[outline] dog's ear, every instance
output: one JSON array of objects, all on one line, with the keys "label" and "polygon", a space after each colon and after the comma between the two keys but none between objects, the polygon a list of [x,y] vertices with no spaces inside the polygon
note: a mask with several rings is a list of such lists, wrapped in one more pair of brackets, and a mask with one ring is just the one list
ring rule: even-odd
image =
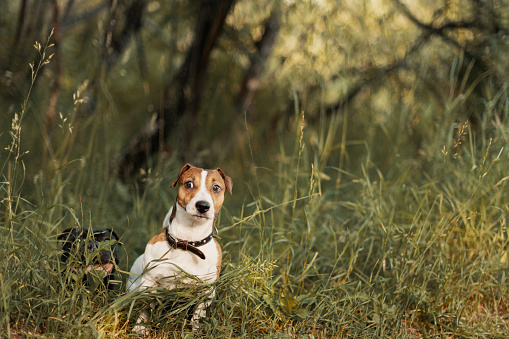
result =
[{"label": "dog's ear", "polygon": [[120,239],[118,235],[112,230],[114,229],[106,228],[93,228],[92,230],[94,238],[99,241],[110,240],[116,240],[118,241]]},{"label": "dog's ear", "polygon": [[112,240],[113,238],[118,241],[120,239],[116,233],[111,229],[106,229],[108,230],[111,232],[111,236]]},{"label": "dog's ear", "polygon": [[228,176],[219,168],[215,169],[217,170],[223,179],[225,183],[226,188],[231,195],[232,193],[233,183],[232,179]]},{"label": "dog's ear", "polygon": [[72,242],[75,238],[75,228],[69,228],[65,230],[57,237],[58,242],[59,241],[66,241],[71,240]]},{"label": "dog's ear", "polygon": [[178,182],[180,178],[186,171],[192,167],[193,166],[188,163],[187,164],[183,166],[178,176],[175,181],[171,184],[170,188],[171,188],[175,187]]}]

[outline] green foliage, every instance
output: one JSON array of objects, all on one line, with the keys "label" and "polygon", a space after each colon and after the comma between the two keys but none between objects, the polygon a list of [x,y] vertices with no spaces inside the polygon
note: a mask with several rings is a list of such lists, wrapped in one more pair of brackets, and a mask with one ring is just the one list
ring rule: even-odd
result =
[{"label": "green foliage", "polygon": [[[106,226],[110,223],[123,234],[122,270],[126,270],[147,239],[160,228],[160,221],[171,201],[167,185],[178,170],[178,163],[160,171],[170,174],[164,179],[147,172],[144,193],[128,193],[119,186],[102,184],[100,171],[90,170],[94,166],[107,166],[104,160],[94,159],[79,168],[68,166],[54,172],[40,187],[41,196],[22,193],[23,182],[8,180],[25,176],[20,145],[22,120],[12,126],[13,143],[3,164],[1,242],[1,323],[5,333],[67,337],[127,337],[141,308],[151,308],[151,328],[163,337],[199,336],[208,337],[244,336],[333,337],[409,337],[433,335],[458,336],[502,336],[506,333],[508,242],[506,219],[508,202],[506,169],[509,163],[507,125],[491,115],[489,139],[480,138],[465,124],[450,134],[448,125],[439,130],[439,139],[426,150],[429,161],[421,160],[422,173],[400,163],[413,159],[400,156],[391,157],[388,171],[382,172],[369,156],[364,159],[359,174],[324,165],[341,148],[327,141],[333,131],[324,129],[316,136],[304,126],[304,114],[298,118],[291,148],[281,143],[278,164],[272,169],[257,166],[256,153],[252,149],[250,194],[243,198],[228,198],[219,222],[224,253],[223,273],[216,284],[216,296],[201,329],[193,334],[186,328],[188,312],[206,295],[198,290],[188,289],[169,291],[155,289],[154,294],[125,294],[122,288],[112,292],[72,283],[67,278],[72,273],[60,265],[56,237],[59,230],[74,225]],[[98,202],[82,203],[88,190],[75,189],[85,180],[97,195]],[[398,120],[387,121],[386,130],[397,128]],[[241,193],[244,184],[235,179],[237,173],[230,173]],[[507,100],[506,93],[500,93],[495,100]],[[367,140],[368,153],[377,146]],[[491,102],[487,107],[498,107],[500,102]],[[394,143],[391,132],[385,136]]]},{"label": "green foliage", "polygon": [[[228,114],[208,117],[197,145],[212,145],[195,154],[198,162],[207,157],[234,179],[234,196],[227,196],[218,222],[223,252],[222,274],[215,285],[216,295],[198,332],[188,331],[188,312],[207,295],[200,287],[168,291],[156,288],[149,294],[123,292],[127,271],[152,235],[160,231],[162,220],[176,194],[168,188],[182,164],[175,158],[160,154],[140,173],[139,184],[121,185],[109,171],[113,155],[128,138],[123,127],[136,110],[121,113],[136,101],[135,94],[121,102],[114,100],[140,82],[131,77],[125,82],[121,71],[133,64],[129,53],[104,85],[103,116],[79,117],[77,112],[86,101],[81,78],[64,77],[76,93],[62,111],[52,141],[47,137],[36,113],[45,101],[49,86],[40,72],[50,60],[52,44],[35,45],[38,57],[20,113],[4,110],[11,123],[0,139],[3,143],[0,157],[0,332],[8,336],[90,338],[128,338],[141,309],[150,309],[150,328],[160,337],[262,337],[266,338],[395,337],[503,337],[507,336],[509,241],[507,218],[509,202],[509,118],[507,79],[500,70],[502,84],[482,83],[463,53],[436,53],[443,45],[430,46],[408,64],[414,65],[424,59],[424,73],[442,60],[435,82],[451,89],[438,99],[425,90],[427,80],[403,66],[382,86],[369,87],[360,104],[330,111],[328,105],[366,74],[349,76],[347,70],[368,59],[378,65],[407,51],[405,34],[392,40],[383,27],[396,17],[394,27],[405,28],[402,17],[389,6],[383,7],[383,21],[377,27],[373,9],[367,3],[358,13],[347,3],[336,7],[325,1],[288,4],[282,36],[298,33],[295,39],[276,48],[276,55],[287,57],[282,65],[272,60],[269,68],[279,72],[259,94],[257,103],[260,114],[233,118]],[[89,286],[82,284],[80,275],[59,262],[61,250],[56,238],[60,231],[72,226],[113,227],[122,239],[118,289],[106,292],[97,280]],[[258,24],[268,9],[243,2],[232,15],[230,24],[238,29],[241,42],[261,33]],[[225,89],[247,61],[242,51],[234,51],[232,71],[208,95],[210,105],[202,113],[221,111],[231,93]],[[186,25],[179,26],[154,7],[151,20],[171,26],[158,37],[178,50],[186,46]],[[337,58],[333,49],[343,44],[368,55],[363,58]],[[326,53],[314,55],[319,37],[328,41]],[[376,25],[377,45],[361,39]],[[475,102],[477,121],[468,120],[469,102]],[[173,70],[178,62],[159,59],[161,67]],[[318,21],[301,21],[303,12],[322,18]],[[355,26],[342,37],[336,34],[352,22]],[[218,50],[216,65],[229,64]],[[35,99],[31,89],[38,77],[40,82]],[[223,140],[235,146],[222,153]],[[463,18],[463,9],[451,7],[455,15]],[[211,69],[211,77],[216,80],[220,71]],[[280,113],[274,129],[267,128]],[[255,13],[250,18],[242,14],[252,9]],[[335,77],[344,69],[345,79]],[[227,37],[222,46],[231,47]],[[431,18],[434,8],[425,11]]]}]

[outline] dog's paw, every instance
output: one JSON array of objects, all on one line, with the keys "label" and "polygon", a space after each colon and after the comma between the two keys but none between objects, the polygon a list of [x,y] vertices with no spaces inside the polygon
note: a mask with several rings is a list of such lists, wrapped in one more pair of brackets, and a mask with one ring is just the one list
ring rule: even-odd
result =
[{"label": "dog's paw", "polygon": [[149,329],[145,326],[141,324],[146,323],[147,319],[148,321],[148,316],[146,312],[147,311],[142,311],[139,317],[136,322],[136,325],[134,326],[132,331],[140,336],[148,336],[149,332]]},{"label": "dog's paw", "polygon": [[133,328],[133,332],[140,336],[148,336],[149,332],[149,331],[145,326],[141,325],[135,325]]}]

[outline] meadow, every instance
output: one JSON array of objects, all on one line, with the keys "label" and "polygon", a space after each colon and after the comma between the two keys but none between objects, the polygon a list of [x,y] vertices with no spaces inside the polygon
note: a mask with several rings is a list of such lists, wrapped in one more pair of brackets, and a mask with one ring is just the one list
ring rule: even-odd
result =
[{"label": "meadow", "polygon": [[[129,266],[151,235],[158,232],[163,217],[176,195],[169,187],[181,165],[176,159],[168,159],[156,173],[146,173],[143,188],[130,190],[114,180],[103,181],[109,165],[107,157],[91,146],[85,160],[78,160],[30,178],[31,150],[23,148],[25,117],[29,96],[12,122],[9,147],[2,153],[2,183],[0,301],[2,332],[8,337],[74,337],[118,338],[129,337],[138,311],[151,303],[157,304],[152,313],[153,327],[159,337],[357,338],[362,337],[413,338],[436,337],[506,337],[509,330],[507,268],[509,257],[507,226],[508,199],[509,131],[506,119],[501,119],[494,112],[508,113],[506,92],[500,92],[486,105],[485,120],[475,129],[467,124],[444,124],[437,126],[424,160],[394,155],[383,171],[371,160],[377,146],[369,140],[344,147],[335,141],[334,132],[343,130],[342,119],[323,120],[314,132],[305,126],[306,115],[296,106],[296,124],[270,156],[273,162],[261,161],[268,156],[248,147],[244,152],[250,159],[248,168],[222,167],[234,179],[234,195],[227,197],[218,222],[224,255],[221,276],[216,285],[217,294],[202,327],[195,333],[186,330],[186,312],[200,299],[194,290],[160,291],[150,296],[125,294],[123,285]],[[73,226],[112,227],[123,237],[118,288],[112,292],[69,283],[59,261],[60,250],[56,238],[62,229]],[[350,172],[328,164],[333,159],[345,161],[348,147],[366,148],[356,171]],[[388,142],[403,151],[407,145],[394,139],[398,134],[390,134]],[[398,129],[399,120],[386,127]]]},{"label": "meadow", "polygon": [[[284,104],[264,99],[277,92],[270,84],[256,99],[270,109],[266,115],[225,111],[225,81],[211,84],[191,151],[182,156],[161,148],[133,178],[122,181],[111,172],[113,158],[148,116],[136,116],[126,108],[138,99],[123,94],[126,87],[132,93],[142,92],[141,87],[129,87],[135,76],[123,80],[118,69],[102,83],[98,114],[77,114],[85,103],[81,80],[65,74],[63,84],[76,89],[72,98],[65,98],[50,138],[40,111],[44,111],[51,94],[52,71],[42,72],[53,64],[51,36],[45,43],[35,43],[37,58],[29,64],[31,77],[22,102],[2,103],[0,141],[0,338],[135,338],[132,328],[141,309],[151,309],[151,338],[507,338],[509,331],[509,233],[507,227],[509,206],[509,102],[507,77],[493,70],[504,83],[479,83],[488,76],[476,77],[464,54],[446,55],[445,77],[451,87],[437,100],[425,95],[426,80],[404,68],[379,88],[374,85],[363,92],[360,103],[329,110],[328,93],[337,91],[337,84],[323,83],[307,92],[294,83],[280,90],[292,98],[289,117],[278,108]],[[176,190],[169,187],[186,161],[198,166],[220,167],[233,179],[233,195],[227,194],[217,223],[223,255],[221,275],[215,285],[216,295],[199,330],[188,330],[188,312],[205,296],[199,287],[169,291],[155,287],[152,294],[124,293],[128,270],[151,236],[160,232],[163,218],[175,199]],[[66,228],[80,226],[113,228],[121,237],[120,257],[114,289],[107,292],[92,273],[88,285],[70,280],[76,273],[60,262],[61,244],[56,238]],[[223,53],[218,51],[210,78],[220,78]],[[128,70],[132,59],[121,66]],[[334,59],[332,54],[319,56]]]}]

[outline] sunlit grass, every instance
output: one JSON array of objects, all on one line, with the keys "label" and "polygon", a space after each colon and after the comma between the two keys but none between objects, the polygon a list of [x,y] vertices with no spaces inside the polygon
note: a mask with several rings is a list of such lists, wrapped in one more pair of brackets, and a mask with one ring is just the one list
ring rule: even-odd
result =
[{"label": "sunlit grass", "polygon": [[[406,116],[386,120],[382,126],[369,125],[365,140],[354,144],[365,149],[357,155],[347,149],[346,140],[336,128],[325,128],[329,123],[347,133],[342,116],[323,117],[318,132],[305,125],[306,113],[301,113],[296,99],[295,129],[281,138],[278,152],[271,150],[272,163],[247,146],[250,167],[236,173],[223,168],[235,181],[234,197],[228,196],[218,222],[224,256],[221,276],[215,285],[216,296],[200,329],[192,334],[186,326],[188,311],[205,296],[199,288],[169,291],[155,289],[150,295],[139,293],[125,294],[123,287],[110,292],[70,282],[69,272],[59,261],[60,247],[56,240],[59,231],[72,226],[113,227],[122,238],[120,278],[124,279],[134,258],[142,252],[149,237],[160,230],[162,219],[174,197],[168,186],[181,164],[170,160],[157,171],[143,173],[144,188],[130,190],[107,176],[108,160],[95,146],[98,141],[92,137],[82,160],[70,161],[33,179],[34,193],[23,190],[26,171],[21,142],[23,119],[13,120],[11,148],[2,154],[0,245],[0,318],[2,334],[59,337],[128,337],[141,309],[150,309],[152,333],[160,337],[294,337],[298,338],[361,337],[504,337],[509,331],[507,269],[509,262],[509,237],[507,233],[509,145],[507,122],[499,119],[508,95],[502,90],[486,104],[485,121],[477,129],[451,120],[423,134],[422,156],[410,155],[409,137],[401,134],[401,121],[416,113],[410,110],[392,111]],[[350,170],[337,166],[348,162],[357,164]],[[107,128],[96,122],[95,133]],[[67,128],[63,133],[76,133]]]}]

